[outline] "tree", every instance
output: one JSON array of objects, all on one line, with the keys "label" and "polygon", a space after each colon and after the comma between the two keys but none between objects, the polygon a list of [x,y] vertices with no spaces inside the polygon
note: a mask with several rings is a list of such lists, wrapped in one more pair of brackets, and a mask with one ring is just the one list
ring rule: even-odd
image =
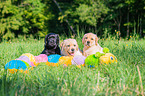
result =
[{"label": "tree", "polygon": [[[68,4],[69,1],[64,3],[68,3],[63,5],[66,5],[64,8],[64,6],[61,8],[65,10],[62,11],[64,11],[64,15],[62,14],[61,13],[58,19],[63,23],[67,18],[70,22],[72,26],[73,24],[74,29],[75,28],[78,26],[83,26],[80,28],[93,27],[91,28],[96,28],[97,24],[99,18],[101,18],[101,15],[106,14],[107,14],[108,10],[109,9],[105,6],[103,1],[101,0],[81,0],[77,1],[79,0],[74,0],[74,2],[69,5]],[[87,31],[90,29],[84,29]],[[63,2],[59,2],[60,4]]]},{"label": "tree", "polygon": [[9,0],[7,0],[0,3],[0,28],[0,35],[1,35],[0,39],[10,39],[16,37],[21,34],[22,35],[34,34],[32,35],[35,36],[39,36],[37,35],[38,33],[40,37],[41,35],[41,34],[45,32],[44,29],[46,29],[46,26],[44,25],[44,21],[48,19],[47,18],[43,13],[43,9],[45,5],[40,2],[41,1],[33,0],[27,0],[23,1],[17,0],[13,1]]}]

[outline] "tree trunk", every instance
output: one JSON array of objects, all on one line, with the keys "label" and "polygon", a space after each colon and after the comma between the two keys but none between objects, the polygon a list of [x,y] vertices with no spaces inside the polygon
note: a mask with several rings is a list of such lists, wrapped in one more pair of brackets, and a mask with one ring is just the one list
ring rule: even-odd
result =
[{"label": "tree trunk", "polygon": [[119,37],[121,40],[121,31],[120,33],[121,24],[119,23],[118,25]]},{"label": "tree trunk", "polygon": [[[76,34],[76,33],[73,28],[70,24],[67,19],[65,21],[68,25],[73,33],[74,37]],[[64,15],[59,5],[56,0],[53,0],[54,2],[57,6],[60,12]]]},{"label": "tree trunk", "polygon": [[139,25],[140,29],[139,32],[140,30],[139,34],[140,32],[140,36],[141,38],[143,34],[141,33],[143,33],[142,28],[142,14],[141,12],[140,19]]},{"label": "tree trunk", "polygon": [[128,25],[127,26],[127,38],[129,38],[129,7],[128,7],[127,20]]},{"label": "tree trunk", "polygon": [[134,37],[136,34],[136,21],[134,19]]}]

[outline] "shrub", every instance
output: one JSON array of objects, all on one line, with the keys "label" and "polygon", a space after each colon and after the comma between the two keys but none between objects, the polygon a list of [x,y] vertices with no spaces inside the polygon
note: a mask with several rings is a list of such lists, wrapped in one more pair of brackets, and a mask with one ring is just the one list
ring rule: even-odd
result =
[{"label": "shrub", "polygon": [[45,4],[42,3],[38,0],[32,0],[20,1],[16,0],[12,2],[11,0],[7,0],[9,1],[4,1],[1,3],[0,4],[0,36],[0,40],[4,39],[9,40],[7,39],[11,39],[15,37],[18,37],[18,35],[26,35],[33,34],[33,36],[37,36],[38,33],[41,36],[45,35],[46,31],[43,30],[47,27],[44,24],[45,20],[47,20],[47,18],[48,17],[44,16],[44,11]]}]

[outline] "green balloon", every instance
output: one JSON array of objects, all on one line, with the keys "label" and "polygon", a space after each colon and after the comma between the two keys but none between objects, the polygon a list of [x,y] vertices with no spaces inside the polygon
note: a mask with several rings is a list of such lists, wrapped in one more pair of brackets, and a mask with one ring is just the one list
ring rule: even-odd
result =
[{"label": "green balloon", "polygon": [[109,49],[106,47],[104,47],[103,50],[104,53],[109,53]]},{"label": "green balloon", "polygon": [[98,67],[99,61],[99,57],[95,57],[95,54],[94,54],[87,56],[87,58],[85,60],[85,66],[87,66],[87,67],[91,65],[91,66]]}]

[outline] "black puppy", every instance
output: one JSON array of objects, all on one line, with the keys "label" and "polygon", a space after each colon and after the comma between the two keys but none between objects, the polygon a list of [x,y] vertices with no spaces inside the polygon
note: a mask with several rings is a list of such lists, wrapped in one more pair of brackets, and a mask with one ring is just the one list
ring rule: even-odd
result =
[{"label": "black puppy", "polygon": [[48,56],[52,54],[59,54],[60,55],[59,41],[59,35],[54,33],[49,33],[47,36],[46,34],[45,41],[44,49],[41,54],[46,54]]}]

